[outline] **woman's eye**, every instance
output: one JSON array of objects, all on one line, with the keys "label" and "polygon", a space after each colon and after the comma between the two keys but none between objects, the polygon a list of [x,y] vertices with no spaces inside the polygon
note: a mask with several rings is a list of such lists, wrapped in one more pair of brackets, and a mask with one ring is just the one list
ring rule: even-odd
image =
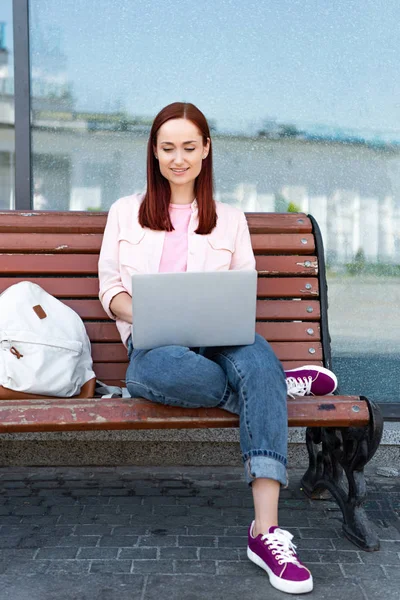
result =
[{"label": "woman's eye", "polygon": [[186,148],[187,151],[191,152],[195,150],[195,148]]},{"label": "woman's eye", "polygon": [[171,148],[163,148],[163,151],[166,152],[170,152],[171,150]]}]

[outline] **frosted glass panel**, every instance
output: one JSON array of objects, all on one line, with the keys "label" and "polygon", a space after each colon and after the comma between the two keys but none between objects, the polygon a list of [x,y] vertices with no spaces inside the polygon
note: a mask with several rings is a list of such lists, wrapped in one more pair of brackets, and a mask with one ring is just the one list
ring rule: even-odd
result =
[{"label": "frosted glass panel", "polygon": [[313,214],[320,225],[325,244],[330,290],[330,316],[335,366],[345,391],[367,393],[379,400],[399,400],[400,327],[398,323],[400,256],[400,53],[398,30],[400,6],[397,0],[350,2],[342,0],[332,3],[309,0],[205,1],[165,0],[144,3],[132,0],[62,0],[30,0],[33,172],[33,202],[36,209],[61,210],[105,210],[120,196],[145,188],[145,147],[152,118],[163,106],[179,99],[197,104],[212,124],[215,162],[216,198],[249,211],[303,211]]},{"label": "frosted glass panel", "polygon": [[0,210],[10,209],[14,208],[14,158],[15,146],[14,123],[14,100],[13,43],[12,0],[3,0],[0,4]]}]

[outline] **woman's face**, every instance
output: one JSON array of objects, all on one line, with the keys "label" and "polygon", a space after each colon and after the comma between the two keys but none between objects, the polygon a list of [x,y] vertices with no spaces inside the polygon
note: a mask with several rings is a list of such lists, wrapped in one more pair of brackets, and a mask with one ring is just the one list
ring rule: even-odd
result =
[{"label": "woman's face", "polygon": [[157,138],[157,143],[154,149],[154,153],[158,160],[161,174],[169,181],[171,186],[194,184],[195,179],[200,173],[202,166],[202,162],[209,152],[210,141],[208,138],[206,146],[203,143],[203,138],[196,125],[192,121],[181,118],[179,119],[172,119],[163,124],[158,131]]}]

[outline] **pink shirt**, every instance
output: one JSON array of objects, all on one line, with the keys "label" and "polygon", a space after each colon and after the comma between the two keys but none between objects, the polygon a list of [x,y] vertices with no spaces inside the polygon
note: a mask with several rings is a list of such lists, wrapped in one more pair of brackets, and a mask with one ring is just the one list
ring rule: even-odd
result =
[{"label": "pink shirt", "polygon": [[[99,297],[104,310],[110,318],[115,320],[115,316],[110,310],[109,305],[114,296],[121,292],[132,294],[132,275],[136,273],[159,273],[164,249],[164,243],[169,235],[164,231],[157,231],[141,227],[138,221],[138,212],[143,196],[138,194],[119,199],[110,208],[103,237],[99,260]],[[255,261],[246,217],[242,211],[226,203],[215,202],[217,214],[217,224],[210,234],[204,235],[196,234],[198,223],[198,207],[196,199],[190,206],[190,218],[187,232],[186,271],[251,270],[255,269]],[[131,331],[131,325],[117,318],[115,322],[125,346]]]},{"label": "pink shirt", "polygon": [[174,230],[170,232],[166,232],[164,242],[162,254],[159,268],[159,272],[172,272],[187,271],[188,241],[188,229],[192,211],[192,204],[174,204],[170,203],[169,210],[171,220]]}]

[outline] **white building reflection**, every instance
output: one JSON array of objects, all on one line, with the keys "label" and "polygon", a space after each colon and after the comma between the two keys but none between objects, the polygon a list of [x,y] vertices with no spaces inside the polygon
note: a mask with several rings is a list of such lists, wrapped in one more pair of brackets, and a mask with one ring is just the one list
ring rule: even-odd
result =
[{"label": "white building reflection", "polygon": [[[350,262],[360,250],[367,261],[393,264],[400,262],[400,136],[347,131],[311,128],[300,130],[293,126],[281,126],[275,122],[270,122],[252,136],[219,131],[215,123],[213,137],[217,199],[234,204],[247,212],[302,211],[313,214],[321,227],[328,259],[332,265]],[[149,119],[120,113],[112,114],[77,113],[73,107],[72,94],[67,82],[54,78],[50,81],[38,76],[32,83],[32,131],[34,208],[40,210],[106,210],[117,197],[144,189],[146,144],[150,125]],[[13,83],[9,70],[7,49],[0,47],[0,208],[7,209],[14,208],[14,110]]]}]

